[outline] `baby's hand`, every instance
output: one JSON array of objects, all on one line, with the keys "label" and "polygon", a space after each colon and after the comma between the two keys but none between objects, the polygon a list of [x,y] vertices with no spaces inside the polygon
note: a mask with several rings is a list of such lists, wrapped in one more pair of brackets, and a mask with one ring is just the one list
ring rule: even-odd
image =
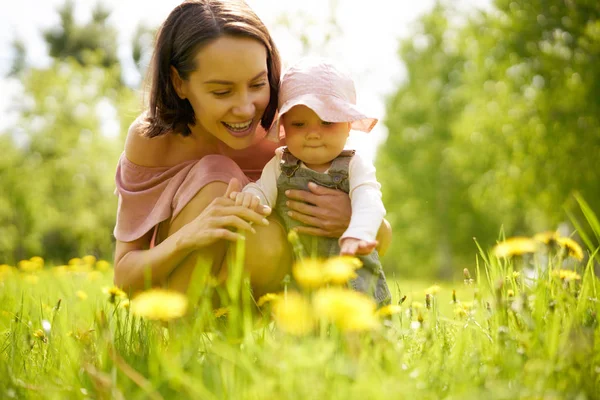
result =
[{"label": "baby's hand", "polygon": [[376,247],[378,243],[377,241],[368,241],[355,238],[348,237],[341,240],[341,248],[340,255],[367,255],[371,253]]},{"label": "baby's hand", "polygon": [[229,197],[234,200],[236,205],[245,207],[257,212],[268,215],[271,212],[270,207],[260,204],[260,198],[257,196],[247,192],[232,192]]}]

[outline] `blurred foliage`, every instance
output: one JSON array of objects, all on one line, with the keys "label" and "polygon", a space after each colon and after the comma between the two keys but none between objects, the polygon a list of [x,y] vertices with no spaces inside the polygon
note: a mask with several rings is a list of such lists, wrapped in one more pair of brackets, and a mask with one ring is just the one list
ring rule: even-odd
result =
[{"label": "blurred foliage", "polygon": [[[533,2],[497,0],[491,9],[462,19],[439,3],[421,21],[411,37],[401,43],[399,54],[406,67],[408,77],[388,99],[386,124],[390,135],[377,156],[378,173],[395,239],[384,261],[387,271],[399,271],[402,276],[421,275],[452,276],[474,262],[474,236],[485,246],[493,244],[502,228],[508,235],[530,234],[555,228],[566,220],[565,207],[573,215],[580,213],[571,195],[576,191],[597,211],[600,191],[596,170],[600,139],[600,78],[600,4],[590,1]],[[117,55],[117,30],[108,23],[109,12],[98,5],[90,21],[82,24],[74,20],[72,0],[59,9],[60,25],[42,33],[54,62],[46,69],[27,66],[23,42],[14,41],[16,55],[10,75],[20,80],[24,94],[15,99],[13,107],[19,111],[19,121],[0,136],[0,261],[9,263],[36,255],[56,261],[87,253],[111,259],[116,197],[114,193],[114,171],[127,126],[139,113],[138,95],[123,83]],[[304,14],[298,19],[281,17],[275,25],[292,32],[301,43],[302,53],[328,53],[341,31],[335,18],[338,2],[332,2],[325,37],[315,36],[314,21]],[[140,25],[133,37],[133,62],[143,73],[154,30]]]},{"label": "blurred foliage", "polygon": [[555,228],[567,218],[564,209],[575,206],[572,194],[577,191],[592,205],[600,204],[600,182],[597,171],[600,148],[600,62],[600,3],[589,1],[532,2],[525,0],[510,1],[498,0],[490,11],[479,13],[460,24],[451,25],[453,11],[438,4],[432,12],[422,18],[416,35],[401,44],[400,55],[407,68],[408,78],[389,99],[386,122],[390,135],[380,150],[377,161],[389,218],[394,228],[395,240],[385,260],[387,267],[407,275],[434,273],[442,277],[454,274],[473,261],[473,237],[486,246],[493,244],[501,227],[508,234],[526,234]]},{"label": "blurred foliage", "polygon": [[[24,93],[13,100],[13,108],[18,110],[19,118],[15,126],[0,134],[0,145],[3,153],[0,161],[0,260],[9,263],[36,255],[55,261],[67,259],[79,254],[93,254],[111,259],[113,248],[112,229],[114,225],[117,199],[114,193],[114,171],[122,146],[124,133],[131,122],[139,113],[139,101],[134,91],[121,83],[121,71],[118,63],[106,63],[106,52],[85,41],[80,47],[66,46],[64,51],[52,54],[55,58],[48,68],[34,68],[24,65],[18,75]],[[64,8],[61,12],[61,24],[71,24],[54,29],[66,33],[83,32],[87,26],[76,26],[71,18],[66,18]],[[116,30],[106,25],[101,35],[107,40],[116,38]],[[65,38],[66,43],[79,39]],[[49,40],[51,51],[54,42]]]},{"label": "blurred foliage", "polygon": [[83,25],[76,24],[74,16],[74,4],[73,0],[67,0],[58,11],[61,20],[60,25],[44,32],[43,36],[49,47],[49,54],[54,58],[64,60],[68,58],[73,58],[83,65],[89,62],[86,52],[95,51],[99,58],[98,62],[102,66],[109,68],[118,64],[117,49],[117,31],[108,25],[107,20],[111,13],[99,1],[92,13],[91,21]]}]

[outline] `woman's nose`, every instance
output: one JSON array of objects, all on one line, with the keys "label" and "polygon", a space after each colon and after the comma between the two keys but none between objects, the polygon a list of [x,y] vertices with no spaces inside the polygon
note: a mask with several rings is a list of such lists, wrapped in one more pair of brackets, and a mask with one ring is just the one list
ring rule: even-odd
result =
[{"label": "woman's nose", "polygon": [[253,117],[256,109],[252,97],[246,94],[242,94],[239,98],[232,110],[234,115],[242,117]]}]

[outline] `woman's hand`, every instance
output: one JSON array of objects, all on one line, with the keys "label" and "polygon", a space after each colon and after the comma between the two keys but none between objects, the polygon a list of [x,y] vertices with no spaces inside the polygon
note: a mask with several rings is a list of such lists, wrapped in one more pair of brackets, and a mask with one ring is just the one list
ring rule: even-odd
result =
[{"label": "woman's hand", "polygon": [[301,190],[289,190],[285,192],[288,199],[287,204],[291,211],[289,215],[292,218],[307,225],[295,228],[299,233],[303,233],[311,235],[329,237],[340,237],[349,226],[351,215],[351,202],[348,194],[340,190],[323,187],[312,182],[308,183],[309,191]]},{"label": "woman's hand", "polygon": [[230,197],[233,192],[238,192],[242,189],[240,183],[237,179],[232,178],[229,183],[224,195],[216,198],[193,220],[181,228],[182,232],[180,238],[186,245],[197,248],[208,246],[222,239],[233,241],[244,239],[244,235],[240,231],[244,231],[256,233],[251,224],[266,225],[270,224],[265,217],[271,212],[269,208],[259,208],[260,213],[242,205],[238,205]]}]

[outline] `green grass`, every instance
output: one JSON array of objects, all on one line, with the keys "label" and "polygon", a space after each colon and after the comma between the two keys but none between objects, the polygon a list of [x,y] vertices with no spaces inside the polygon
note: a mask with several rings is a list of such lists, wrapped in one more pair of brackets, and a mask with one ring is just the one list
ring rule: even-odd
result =
[{"label": "green grass", "polygon": [[[480,250],[477,264],[469,268],[474,282],[440,283],[440,289],[426,302],[425,290],[436,282],[398,280],[390,283],[396,305],[404,295],[401,312],[381,321],[376,328],[362,333],[347,332],[323,323],[310,334],[299,337],[284,333],[272,320],[270,305],[258,309],[246,289],[248,281],[233,271],[233,278],[221,292],[223,301],[229,305],[229,315],[216,318],[209,300],[211,287],[202,287],[193,295],[200,300],[187,316],[167,323],[148,321],[134,316],[118,296],[114,301],[101,289],[112,286],[112,269],[101,272],[85,267],[52,268],[26,273],[11,267],[0,267],[0,398],[99,399],[361,399],[386,398],[435,399],[599,399],[600,387],[600,328],[598,322],[600,282],[592,269],[597,253],[590,250],[586,262],[576,262],[559,252],[550,254],[550,264],[543,269],[541,254],[505,261]],[[567,265],[580,275],[565,279],[554,274]],[[521,270],[526,265],[537,269],[538,278],[527,280]],[[451,294],[456,289],[456,302]]]}]

